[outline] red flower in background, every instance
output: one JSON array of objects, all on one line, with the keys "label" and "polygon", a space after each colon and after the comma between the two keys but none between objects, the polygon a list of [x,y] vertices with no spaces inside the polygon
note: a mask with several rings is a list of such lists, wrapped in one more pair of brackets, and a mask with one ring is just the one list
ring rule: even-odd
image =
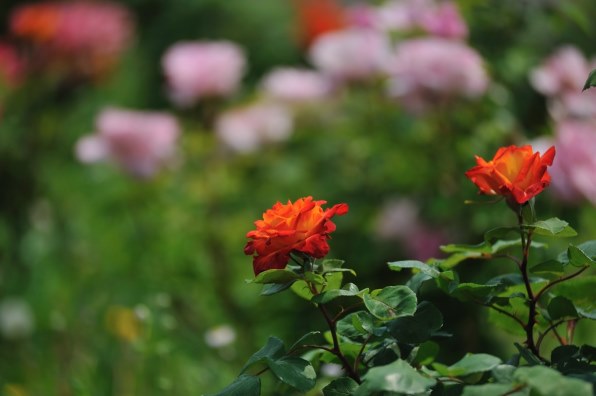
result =
[{"label": "red flower in background", "polygon": [[244,251],[246,255],[255,255],[253,259],[253,268],[256,275],[266,270],[273,269],[283,269],[288,262],[292,251],[300,252],[315,258],[322,258],[329,252],[328,237],[336,228],[335,224],[330,220],[333,216],[346,214],[349,206],[343,203],[335,205],[331,208],[325,209],[321,207],[327,202],[322,200],[314,201],[311,196],[299,199],[293,203],[289,201],[285,205],[278,202],[263,214],[263,220],[255,221],[256,229],[247,233],[247,238],[253,239],[246,244]]},{"label": "red flower in background", "polygon": [[555,154],[554,146],[550,148],[541,156],[538,152],[534,153],[530,145],[520,147],[512,146],[500,148],[491,161],[487,161],[476,155],[477,165],[466,172],[466,176],[479,188],[481,193],[489,195],[502,195],[509,199],[512,199],[519,204],[523,204],[539,193],[550,184],[551,179],[546,167],[552,165]]},{"label": "red flower in background", "polygon": [[344,29],[347,25],[346,16],[344,11],[340,4],[334,0],[294,0],[297,16],[299,35],[301,43],[307,47],[317,38],[322,35],[329,32]]},{"label": "red flower in background", "polygon": [[66,73],[74,72],[86,76],[97,76],[111,70],[121,54],[129,43],[133,32],[132,14],[123,6],[114,2],[68,2],[56,1],[52,2],[23,4],[15,8],[10,16],[10,31],[15,37],[27,42],[35,49],[35,54],[44,66],[49,65]]}]

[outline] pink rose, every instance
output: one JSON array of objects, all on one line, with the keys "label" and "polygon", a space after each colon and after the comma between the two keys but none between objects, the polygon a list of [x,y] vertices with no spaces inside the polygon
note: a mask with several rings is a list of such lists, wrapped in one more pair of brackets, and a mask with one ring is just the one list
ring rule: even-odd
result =
[{"label": "pink rose", "polygon": [[394,240],[400,242],[409,257],[419,260],[425,260],[431,257],[436,257],[440,252],[439,246],[447,242],[444,232],[431,228],[422,221],[419,216],[419,208],[414,202],[409,199],[400,199],[387,202],[381,210],[377,218],[376,231],[377,235],[382,238],[388,240]]},{"label": "pink rose", "polygon": [[266,95],[273,99],[293,103],[315,101],[322,99],[329,95],[332,89],[332,83],[328,78],[318,72],[306,69],[290,68],[277,68],[265,76],[261,84],[263,90]]},{"label": "pink rose", "polygon": [[420,29],[429,34],[440,37],[456,39],[462,39],[468,36],[468,30],[467,25],[463,19],[455,3],[445,1],[441,2],[430,0],[394,0],[386,3],[379,8],[377,14],[377,27],[383,30],[405,32]]},{"label": "pink rose", "polygon": [[463,39],[467,37],[468,33],[468,28],[457,7],[454,3],[445,2],[436,5],[426,10],[420,15],[418,23],[425,31],[435,36],[456,39]]},{"label": "pink rose", "polygon": [[577,48],[570,46],[565,46],[560,48],[553,54],[539,67],[531,71],[530,76],[530,81],[534,88],[541,93],[548,96],[553,96],[567,93],[568,92],[580,92],[592,67],[586,59],[583,55]]},{"label": "pink rose", "polygon": [[256,151],[263,144],[269,142],[273,142],[286,140],[292,134],[293,122],[290,112],[285,107],[270,103],[257,103],[251,105],[230,110],[220,115],[216,122],[215,126],[217,137],[230,148],[235,151],[245,153]]},{"label": "pink rose", "polygon": [[208,97],[228,96],[238,89],[240,83],[246,67],[246,60],[242,49],[236,44],[226,41],[189,41],[178,43],[169,48],[163,57],[162,62],[164,73],[167,79],[169,94],[172,101],[178,105],[185,107],[193,105],[200,99]]},{"label": "pink rose", "polygon": [[309,51],[309,57],[312,63],[321,71],[340,80],[365,80],[383,74],[390,58],[390,51],[388,39],[384,34],[370,29],[353,28],[345,30],[328,33],[319,37],[313,44]]},{"label": "pink rose", "polygon": [[398,46],[390,68],[389,94],[402,102],[406,109],[416,112],[422,111],[433,104],[459,96],[474,98],[481,96],[487,89],[489,82],[482,59],[478,53],[464,43],[438,38],[423,38],[404,41]]},{"label": "pink rose", "polygon": [[556,196],[565,201],[576,202],[586,199],[596,206],[596,155],[596,120],[587,121],[567,120],[559,123],[556,127],[555,139],[543,139],[533,143],[538,147],[554,144],[557,151],[557,158],[549,171],[551,175],[552,182],[551,186]]},{"label": "pink rose", "polygon": [[175,151],[175,145],[180,133],[178,122],[174,117],[167,113],[155,112],[133,111],[113,108],[108,108],[100,113],[96,120],[97,133],[80,138],[76,146],[76,156],[82,163],[90,163],[105,160],[111,160],[133,175],[144,178],[152,176],[163,165],[173,158]]}]

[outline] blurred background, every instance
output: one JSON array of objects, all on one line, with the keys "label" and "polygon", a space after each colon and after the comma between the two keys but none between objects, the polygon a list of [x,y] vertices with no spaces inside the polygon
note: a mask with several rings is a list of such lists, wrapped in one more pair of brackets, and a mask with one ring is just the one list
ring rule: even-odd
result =
[{"label": "blurred background", "polygon": [[[259,286],[244,283],[253,276],[251,258],[244,255],[245,234],[272,204],[307,196],[350,205],[349,214],[337,219],[329,257],[344,259],[358,274],[358,285],[374,288],[404,282],[407,275],[388,271],[386,261],[441,257],[440,245],[453,242],[478,243],[487,229],[516,223],[504,205],[464,205],[464,199],[482,200],[463,173],[475,164],[474,154],[490,159],[500,145],[531,144],[540,152],[554,144],[557,150],[550,188],[537,199],[538,216],[564,218],[580,233],[576,239],[549,244],[550,254],[564,250],[567,243],[596,239],[596,89],[580,92],[590,70],[596,67],[596,3],[592,0],[445,1],[429,0],[350,1],[330,0],[169,0],[35,2],[3,0],[0,7],[0,391],[9,396],[48,395],[192,395],[214,393],[232,381],[248,357],[275,333],[289,344],[309,330],[322,328],[324,323],[304,302],[289,292],[270,298],[259,296]],[[485,352],[508,358],[514,337],[486,323],[487,313],[478,307],[456,303],[430,287],[422,293],[442,310],[450,337],[441,341],[442,361],[452,363],[468,352]],[[513,269],[508,262],[462,263],[461,273],[466,280],[482,282]],[[577,336],[589,341],[594,329],[580,321]]]}]

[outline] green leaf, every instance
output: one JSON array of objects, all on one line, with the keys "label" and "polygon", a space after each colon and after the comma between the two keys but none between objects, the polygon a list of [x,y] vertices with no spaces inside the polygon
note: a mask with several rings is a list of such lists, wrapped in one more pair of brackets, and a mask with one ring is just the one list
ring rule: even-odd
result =
[{"label": "green leaf", "polygon": [[489,371],[501,364],[501,359],[492,355],[484,354],[468,354],[459,361],[448,367],[434,362],[433,366],[441,375],[455,377],[466,376],[471,374]]},{"label": "green leaf", "polygon": [[291,287],[291,289],[294,293],[300,297],[309,301],[310,301],[313,296],[312,292],[310,290],[308,285],[305,281],[301,280],[294,282]]},{"label": "green leaf", "polygon": [[272,269],[262,272],[253,279],[254,280],[249,280],[249,283],[265,284],[272,283],[287,283],[298,279],[301,277],[293,271],[285,269]]},{"label": "green leaf", "polygon": [[578,247],[570,245],[567,252],[570,264],[576,267],[581,267],[591,265],[596,263],[596,260],[591,259],[590,257]]},{"label": "green leaf", "polygon": [[347,268],[343,268],[343,263],[344,265],[345,261],[336,259],[327,259],[322,262],[323,274],[329,273],[340,272],[348,272],[355,276],[356,276],[356,272],[354,270]]},{"label": "green leaf", "polygon": [[362,385],[354,392],[354,396],[368,396],[376,392],[383,392],[381,391],[394,392],[406,395],[412,395],[421,394],[426,392],[435,385],[436,381],[434,379],[425,377],[419,373],[406,362],[403,360],[399,359],[388,365],[375,367],[369,370],[363,379]]},{"label": "green leaf", "polygon": [[234,382],[218,393],[213,396],[260,396],[261,392],[261,385],[259,376],[244,375],[240,375]]},{"label": "green leaf", "polygon": [[520,228],[516,226],[510,226],[508,227],[502,227],[494,228],[488,231],[484,234],[484,238],[486,242],[490,243],[494,240],[497,240],[506,238],[510,235],[515,233],[518,238],[520,234]]},{"label": "green leaf", "polygon": [[389,320],[404,316],[413,315],[416,309],[417,299],[415,294],[409,287],[401,286],[389,286],[382,289],[378,289],[369,294],[363,294],[364,304],[371,314],[382,320]]},{"label": "green leaf", "polygon": [[312,331],[307,333],[301,337],[290,347],[290,351],[294,350],[297,347],[307,339],[312,337],[313,336],[317,335],[321,335],[321,332],[319,331]]},{"label": "green leaf", "polygon": [[285,348],[282,340],[276,337],[273,336],[269,337],[265,346],[251,356],[243,368],[242,367],[241,373],[244,373],[247,368],[256,363],[265,361],[268,359],[272,359],[274,360],[283,356],[285,352]]},{"label": "green leaf", "polygon": [[361,333],[366,334],[373,334],[375,330],[374,318],[367,312],[363,311],[359,311],[352,315],[351,317],[354,328]]},{"label": "green leaf", "polygon": [[336,259],[324,259],[322,263],[323,268],[323,272],[326,272],[334,269],[338,269],[342,268],[345,262],[344,260]]},{"label": "green leaf", "polygon": [[433,333],[440,329],[443,324],[443,318],[441,313],[435,306],[427,301],[420,303],[414,315],[400,318],[394,320],[389,323],[389,330],[392,336],[402,343],[419,344],[429,339]]},{"label": "green leaf", "polygon": [[549,301],[547,310],[551,320],[555,321],[556,320],[564,318],[577,318],[578,314],[572,302],[566,298],[561,296],[557,296]]},{"label": "green leaf", "polygon": [[502,383],[511,383],[513,380],[513,374],[517,367],[509,364],[501,364],[492,369],[491,373],[493,377],[497,382]]},{"label": "green leaf", "polygon": [[582,90],[583,91],[596,86],[596,69],[595,69],[591,71],[586,81]]},{"label": "green leaf", "polygon": [[324,396],[351,396],[359,385],[352,379],[348,377],[342,377],[334,380],[329,384],[322,389]]},{"label": "green leaf", "polygon": [[577,232],[572,228],[571,228],[567,222],[562,220],[555,217],[547,220],[542,220],[526,226],[527,227],[533,229],[535,234],[544,236],[559,237],[572,237],[577,235]]},{"label": "green leaf", "polygon": [[475,254],[490,253],[491,248],[491,244],[487,242],[483,242],[477,245],[461,244],[452,244],[439,246],[441,250],[446,253],[473,253]]},{"label": "green leaf", "polygon": [[[584,256],[590,259],[590,263],[587,264],[593,264],[596,259],[596,240],[591,240],[582,243],[573,247],[580,250],[582,254],[576,258],[581,258]],[[558,256],[557,260],[565,265],[570,263],[569,248],[563,252]]]},{"label": "green leaf", "polygon": [[592,396],[592,384],[575,378],[565,377],[556,370],[543,366],[519,367],[514,374],[515,380],[523,384],[527,384],[531,389],[531,394],[538,396]]},{"label": "green leaf", "polygon": [[289,385],[302,392],[305,392],[313,388],[316,382],[316,373],[310,362],[298,357],[284,357],[278,360],[268,359],[267,362],[269,367],[274,375],[281,381]]},{"label": "green leaf", "polygon": [[318,295],[313,297],[311,301],[316,303],[325,304],[339,297],[351,297],[356,296],[362,298],[362,295],[368,292],[368,288],[360,291],[356,285],[352,283],[345,284],[341,289],[337,289],[324,292]]},{"label": "green leaf", "polygon": [[462,283],[448,293],[462,302],[473,301],[483,303],[488,303],[491,299],[494,296],[502,290],[502,286],[498,284],[493,284],[487,285],[471,283]]},{"label": "green leaf", "polygon": [[542,274],[547,273],[557,274],[558,275],[563,274],[564,270],[564,265],[559,261],[551,259],[544,262],[539,263],[529,268],[529,272],[532,273]]},{"label": "green leaf", "polygon": [[[354,312],[347,315],[338,321],[336,327],[338,334],[350,340],[361,341],[368,332],[365,327],[363,319],[368,313],[364,311],[357,311],[359,312]],[[360,326],[355,326],[353,322],[360,322]],[[356,315],[359,319],[353,319]]]},{"label": "green leaf", "polygon": [[439,353],[439,345],[432,341],[426,341],[419,346],[413,349],[413,355],[412,364],[417,365],[427,365],[431,364]]},{"label": "green leaf", "polygon": [[267,296],[279,293],[291,287],[294,282],[295,281],[290,281],[292,282],[284,283],[272,283],[264,284],[261,291],[260,295]]},{"label": "green leaf", "polygon": [[506,395],[517,396],[528,395],[529,393],[527,389],[521,389],[512,393],[511,393],[516,386],[512,384],[484,384],[482,385],[469,385],[464,387],[463,391],[462,396],[501,396]]},{"label": "green leaf", "polygon": [[433,279],[433,278],[421,272],[415,274],[406,282],[406,286],[416,293],[418,293],[423,283],[429,280]]},{"label": "green leaf", "polygon": [[551,353],[551,360],[553,364],[560,364],[565,362],[576,357],[581,349],[577,346],[573,345],[561,345],[554,349]]},{"label": "green leaf", "polygon": [[596,318],[596,275],[590,275],[572,279],[560,283],[550,289],[549,293],[567,298],[569,300],[573,303],[578,314],[583,317],[595,320]]},{"label": "green leaf", "polygon": [[437,278],[441,273],[435,268],[425,263],[419,261],[413,260],[405,260],[401,261],[392,262],[388,263],[389,268],[395,271],[399,271],[404,268],[409,268],[416,269],[425,274],[433,278]]},{"label": "green leaf", "polygon": [[304,275],[304,279],[305,281],[313,283],[317,285],[322,285],[326,283],[326,282],[325,278],[321,275],[313,272],[306,272]]},{"label": "green leaf", "polygon": [[527,365],[533,366],[542,365],[542,361],[527,348],[523,346],[518,343],[514,343],[514,345],[518,350],[520,354],[520,356],[529,364]]}]

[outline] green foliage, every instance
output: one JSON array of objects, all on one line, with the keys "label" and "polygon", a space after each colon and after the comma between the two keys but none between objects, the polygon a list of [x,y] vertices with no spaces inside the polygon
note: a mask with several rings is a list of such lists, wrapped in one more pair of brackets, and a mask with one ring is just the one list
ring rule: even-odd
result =
[{"label": "green foliage", "polygon": [[572,237],[577,235],[577,233],[574,229],[570,227],[568,223],[555,217],[547,220],[539,221],[527,226],[527,228],[534,230],[535,234],[545,236],[563,238],[568,237]]},{"label": "green foliage", "polygon": [[535,366],[531,367],[522,367],[516,370],[514,374],[514,380],[518,383],[523,384],[529,387],[532,395],[549,396],[564,396],[568,395],[589,396],[593,394],[592,386],[590,383],[577,379],[566,377],[554,369],[542,366]]},{"label": "green foliage", "polygon": [[261,385],[259,376],[244,375],[240,375],[237,379],[224,389],[213,396],[259,396],[261,393]]},{"label": "green foliage", "polygon": [[405,316],[413,315],[416,310],[417,299],[415,294],[410,288],[403,286],[388,286],[384,288],[375,290],[368,294],[363,294],[363,300],[366,307],[372,315],[381,320],[389,320]]},{"label": "green foliage", "polygon": [[591,71],[586,81],[582,90],[583,91],[593,87],[596,87],[596,69],[595,69]]},{"label": "green foliage", "polygon": [[433,367],[440,375],[448,377],[463,377],[472,374],[486,372],[491,370],[501,364],[501,360],[494,356],[486,354],[468,354],[462,358],[462,359],[450,366],[446,366],[438,363],[433,363]]},{"label": "green foliage", "polygon": [[323,388],[323,396],[348,396],[353,395],[353,393],[359,385],[352,378],[343,377],[334,380],[328,385]]},{"label": "green foliage", "polygon": [[402,360],[398,360],[388,365],[372,368],[366,375],[362,384],[354,391],[354,396],[364,396],[376,394],[376,392],[395,392],[399,394],[413,395],[422,393],[428,391],[436,382],[434,379],[423,376],[414,369],[406,362]]},{"label": "green foliage", "polygon": [[[282,382],[302,392],[308,391],[315,385],[316,377],[316,373],[310,362],[298,357],[290,356],[286,355],[284,344],[279,338],[274,337],[270,337],[265,346],[258,351],[249,358],[241,372],[242,374],[255,365],[264,365]],[[242,375],[235,381],[243,386],[248,380]],[[236,388],[231,387],[229,392],[236,391]],[[254,387],[253,380],[249,385]],[[222,393],[232,395],[236,393]],[[310,333],[304,337],[310,336]]]}]

